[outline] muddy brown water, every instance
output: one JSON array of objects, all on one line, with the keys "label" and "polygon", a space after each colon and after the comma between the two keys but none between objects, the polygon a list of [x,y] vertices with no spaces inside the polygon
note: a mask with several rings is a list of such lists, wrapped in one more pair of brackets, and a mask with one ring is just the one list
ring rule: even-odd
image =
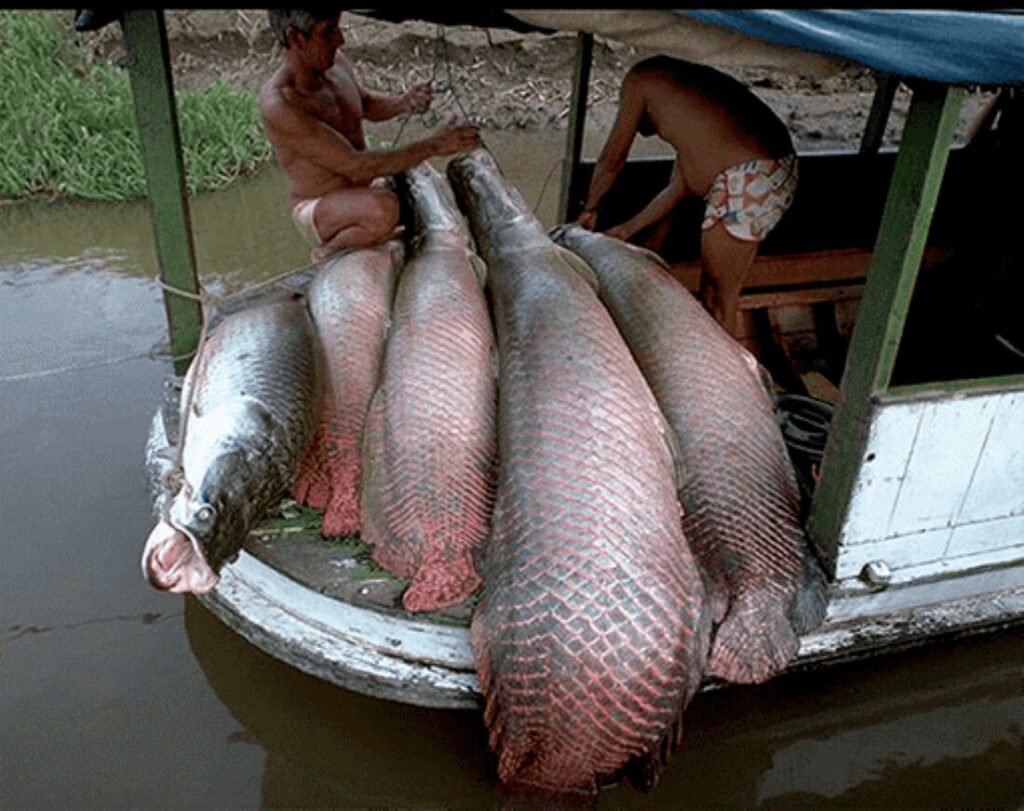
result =
[{"label": "muddy brown water", "polygon": [[[31,203],[0,207],[0,702],[0,808],[500,807],[509,801],[497,785],[480,714],[472,711],[433,711],[362,696],[303,674],[251,647],[191,599],[154,592],[142,579],[138,556],[153,522],[142,466],[145,436],[170,367],[161,294],[157,286],[151,225],[146,204]],[[767,807],[1019,807],[1023,799],[1020,672],[1024,647],[1019,631],[1008,631],[777,679],[768,685],[701,694],[687,710],[685,742],[650,795],[619,785],[601,793],[600,808]],[[200,274],[210,289],[230,291],[305,263],[305,248],[284,210],[281,177],[272,167],[226,191],[202,196],[191,204]],[[550,174],[538,214],[551,225],[558,196],[559,134],[487,135],[502,164],[532,205]]]}]

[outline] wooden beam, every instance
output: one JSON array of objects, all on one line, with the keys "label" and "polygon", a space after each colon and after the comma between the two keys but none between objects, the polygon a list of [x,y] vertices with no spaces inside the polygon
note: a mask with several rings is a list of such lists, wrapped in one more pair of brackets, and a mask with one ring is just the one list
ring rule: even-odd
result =
[{"label": "wooden beam", "polygon": [[887,389],[929,228],[964,93],[963,89],[923,82],[914,88],[913,96],[851,341],[837,406],[823,460],[821,482],[814,496],[808,530],[824,556],[834,564],[839,536],[846,517],[855,480],[861,466],[878,396]]},{"label": "wooden beam", "polygon": [[[123,28],[137,122],[146,177],[161,280],[168,286],[195,295],[199,289],[192,232],[163,10],[124,10]],[[199,340],[202,314],[199,302],[170,291],[164,287],[164,299],[176,374],[183,374]]]},{"label": "wooden beam", "polygon": [[567,128],[567,138],[562,170],[561,189],[557,215],[558,222],[563,223],[568,221],[571,204],[572,181],[576,174],[580,161],[586,115],[589,81],[592,58],[593,42],[593,33],[579,32],[577,36],[576,58],[574,70],[573,85]]}]

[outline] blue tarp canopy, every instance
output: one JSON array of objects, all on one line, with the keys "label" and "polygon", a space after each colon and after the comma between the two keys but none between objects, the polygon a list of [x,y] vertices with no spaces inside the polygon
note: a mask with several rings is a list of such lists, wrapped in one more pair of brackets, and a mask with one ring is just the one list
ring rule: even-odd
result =
[{"label": "blue tarp canopy", "polygon": [[960,85],[1007,85],[1024,84],[1024,15],[1009,13],[931,10],[810,10],[802,11],[752,10],[688,10],[673,10],[676,14],[737,31],[750,37],[850,61],[887,73]]}]

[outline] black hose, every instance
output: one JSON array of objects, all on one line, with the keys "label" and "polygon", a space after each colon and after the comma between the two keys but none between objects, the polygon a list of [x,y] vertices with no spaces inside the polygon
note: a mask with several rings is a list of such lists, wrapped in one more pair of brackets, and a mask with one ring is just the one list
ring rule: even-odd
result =
[{"label": "black hose", "polygon": [[793,394],[779,394],[775,396],[776,406],[776,418],[779,424],[785,441],[789,449],[813,464],[820,464],[826,444],[833,408],[829,403],[809,396]]}]

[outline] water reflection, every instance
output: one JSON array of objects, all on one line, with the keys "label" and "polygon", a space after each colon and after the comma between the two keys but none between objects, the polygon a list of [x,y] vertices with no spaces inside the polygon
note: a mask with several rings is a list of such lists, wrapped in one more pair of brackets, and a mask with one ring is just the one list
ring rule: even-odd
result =
[{"label": "water reflection", "polygon": [[[1011,806],[1019,799],[1022,700],[1016,682],[1023,646],[1017,636],[1002,635],[785,678],[757,688],[736,688],[703,694],[688,708],[686,740],[653,792],[644,795],[625,785],[607,789],[599,798],[598,808],[775,807],[837,805],[938,805]],[[246,731],[246,738],[267,752],[262,801],[266,807],[318,806],[492,807],[508,800],[496,786],[481,716],[477,712],[429,710],[365,697],[302,674],[248,645],[193,600],[186,603],[185,624],[191,649],[213,690]]]}]

